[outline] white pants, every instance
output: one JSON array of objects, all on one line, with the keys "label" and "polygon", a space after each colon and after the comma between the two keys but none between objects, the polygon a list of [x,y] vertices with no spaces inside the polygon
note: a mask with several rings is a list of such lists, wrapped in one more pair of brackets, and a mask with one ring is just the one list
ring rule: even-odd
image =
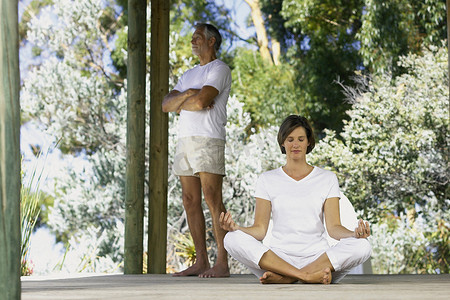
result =
[{"label": "white pants", "polygon": [[[306,257],[289,255],[278,249],[273,249],[268,247],[253,237],[239,230],[227,233],[224,239],[224,244],[225,248],[231,256],[246,266],[253,273],[259,278],[263,275],[266,270],[260,269],[259,262],[264,253],[270,250],[282,259],[298,269],[300,269],[310,264],[323,254],[322,252],[315,255]],[[353,268],[365,262],[371,256],[371,246],[367,239],[351,238],[341,239],[338,243],[325,251],[335,271],[332,275],[332,283],[337,283]]]}]

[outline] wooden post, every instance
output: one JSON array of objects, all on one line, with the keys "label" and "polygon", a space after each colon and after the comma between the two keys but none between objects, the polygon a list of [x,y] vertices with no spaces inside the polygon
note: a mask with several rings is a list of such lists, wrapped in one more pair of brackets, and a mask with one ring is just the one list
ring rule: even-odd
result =
[{"label": "wooden post", "polygon": [[127,141],[126,170],[126,188],[125,229],[124,264],[124,274],[142,274],[143,266],[143,244],[144,190],[145,164],[145,101],[146,79],[146,15],[147,0],[128,0],[128,52],[127,75]]},{"label": "wooden post", "polygon": [[20,83],[19,64],[18,11],[18,0],[1,0],[0,5],[0,130],[0,292],[2,299],[20,299],[21,295],[20,270],[21,241],[20,224],[20,193],[21,179],[20,170],[21,166],[20,141],[20,113],[19,90]]},{"label": "wooden post", "polygon": [[168,92],[169,60],[169,8],[170,1],[164,0],[151,0],[151,69],[150,73],[151,81],[150,128],[150,166],[149,183],[150,187],[149,202],[149,224],[148,251],[149,255],[148,264],[148,273],[157,274],[164,274],[166,270],[167,219],[167,196],[168,174],[168,115],[162,112],[161,104],[164,97]]}]

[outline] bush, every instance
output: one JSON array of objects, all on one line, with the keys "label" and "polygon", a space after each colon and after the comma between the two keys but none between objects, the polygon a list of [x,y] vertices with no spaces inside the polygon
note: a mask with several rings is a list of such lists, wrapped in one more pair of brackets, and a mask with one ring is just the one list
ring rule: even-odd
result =
[{"label": "bush", "polygon": [[449,248],[448,244],[449,216],[448,210],[449,206],[448,137],[449,116],[448,112],[449,102],[447,48],[424,49],[422,56],[412,55],[401,58],[399,64],[409,72],[398,77],[386,75],[371,79],[360,75],[355,78],[361,84],[358,89],[345,88],[349,99],[353,103],[353,107],[348,113],[351,119],[346,124],[342,133],[338,137],[333,131],[327,131],[326,137],[320,141],[310,158],[314,164],[321,165],[331,169],[337,173],[343,190],[363,216],[378,224],[373,227],[374,235],[373,239],[375,264],[374,269],[380,272],[396,273],[401,272],[432,273],[449,272]]}]

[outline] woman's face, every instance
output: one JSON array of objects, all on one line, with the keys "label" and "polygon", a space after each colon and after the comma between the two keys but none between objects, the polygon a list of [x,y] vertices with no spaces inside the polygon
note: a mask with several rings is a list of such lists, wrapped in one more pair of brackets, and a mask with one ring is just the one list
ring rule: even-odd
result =
[{"label": "woman's face", "polygon": [[282,145],[285,147],[287,157],[293,159],[297,159],[305,156],[307,151],[309,144],[307,137],[306,130],[302,127],[297,127],[290,133]]}]

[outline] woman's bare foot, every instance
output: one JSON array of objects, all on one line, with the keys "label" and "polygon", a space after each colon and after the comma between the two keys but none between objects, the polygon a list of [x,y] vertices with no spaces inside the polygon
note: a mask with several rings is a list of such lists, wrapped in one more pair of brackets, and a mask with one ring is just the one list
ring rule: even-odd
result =
[{"label": "woman's bare foot", "polygon": [[262,284],[288,284],[293,283],[297,281],[297,279],[290,277],[284,276],[270,271],[266,271],[259,279]]},{"label": "woman's bare foot", "polygon": [[211,268],[198,275],[199,277],[204,278],[212,278],[225,277],[229,277],[230,275],[228,264],[218,264]]},{"label": "woman's bare foot", "polygon": [[330,268],[325,268],[324,270],[313,273],[308,273],[302,278],[300,280],[305,283],[313,283],[330,284],[332,279],[331,271]]},{"label": "woman's bare foot", "polygon": [[203,264],[195,262],[191,267],[190,267],[184,270],[173,274],[172,276],[176,277],[181,276],[198,276],[208,270],[210,266],[208,265],[210,264]]}]

